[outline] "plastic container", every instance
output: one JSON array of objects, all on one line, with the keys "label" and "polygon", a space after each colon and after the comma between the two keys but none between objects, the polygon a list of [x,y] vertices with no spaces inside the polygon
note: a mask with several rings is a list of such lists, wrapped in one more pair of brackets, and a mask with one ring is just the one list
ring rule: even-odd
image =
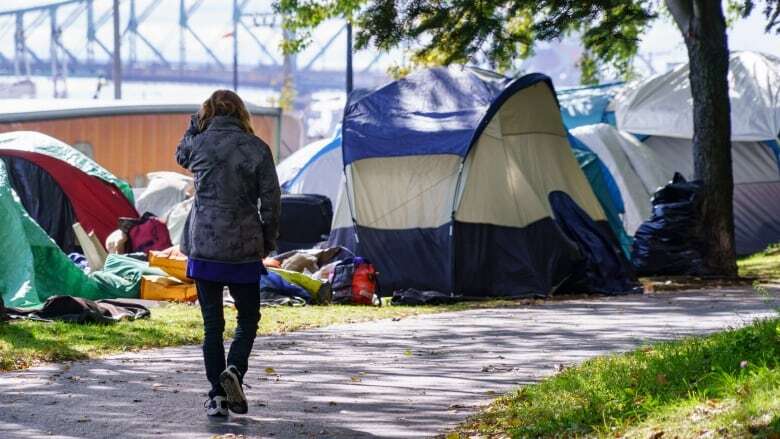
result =
[{"label": "plastic container", "polygon": [[190,302],[197,300],[197,292],[195,284],[189,283],[172,283],[161,278],[152,276],[144,276],[141,283],[140,295],[140,299],[161,301]]},{"label": "plastic container", "polygon": [[187,258],[173,258],[162,256],[158,253],[153,251],[149,253],[148,260],[150,267],[156,267],[161,269],[171,276],[183,281],[192,281],[186,276]]}]

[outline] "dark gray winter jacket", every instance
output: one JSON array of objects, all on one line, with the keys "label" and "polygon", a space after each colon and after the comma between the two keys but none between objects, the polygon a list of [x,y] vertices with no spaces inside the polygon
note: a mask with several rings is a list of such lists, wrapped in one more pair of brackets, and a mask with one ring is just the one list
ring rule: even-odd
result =
[{"label": "dark gray winter jacket", "polygon": [[265,256],[275,248],[280,210],[280,188],[270,148],[259,138],[243,131],[237,119],[225,116],[215,116],[203,132],[198,132],[196,115],[193,117],[189,127],[177,148],[176,156],[178,164],[194,173],[196,191],[193,206],[186,221],[181,242],[181,251],[194,259],[236,263],[256,261]]}]

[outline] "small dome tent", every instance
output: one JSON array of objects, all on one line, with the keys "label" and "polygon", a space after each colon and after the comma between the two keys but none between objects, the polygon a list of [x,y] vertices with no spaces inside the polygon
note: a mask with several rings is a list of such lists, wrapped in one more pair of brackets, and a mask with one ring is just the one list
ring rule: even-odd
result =
[{"label": "small dome tent", "polygon": [[614,177],[622,197],[624,208],[622,219],[623,227],[629,235],[633,235],[639,226],[651,216],[651,205],[650,200],[655,191],[661,186],[665,184],[668,179],[660,165],[660,159],[654,154],[653,150],[644,145],[632,135],[619,131],[611,125],[600,124],[582,126],[572,130],[571,134],[583,143],[599,157]]},{"label": "small dome tent", "polygon": [[[751,52],[731,52],[728,77],[731,108],[735,230],[737,251],[741,255],[763,250],[768,244],[780,241],[780,148],[777,143],[780,132],[780,95],[777,88],[780,83],[780,59],[768,55]],[[693,134],[693,116],[688,64],[663,74],[658,75],[626,88],[616,99],[615,106],[618,129],[638,136],[642,141],[658,157],[658,162],[647,165],[664,167],[667,181],[679,170],[686,178],[693,178],[692,142]]]},{"label": "small dome tent", "polygon": [[334,205],[337,199],[343,166],[342,162],[341,139],[341,127],[337,126],[332,137],[314,142],[300,149],[282,161],[276,168],[281,188],[284,193],[295,194],[317,194],[327,196]]},{"label": "small dome tent", "polygon": [[337,204],[330,242],[350,247],[377,264],[385,290],[404,288],[432,289],[474,296],[517,296],[548,294],[571,275],[580,256],[575,244],[565,237],[553,218],[548,196],[555,191],[565,192],[589,215],[605,227],[605,215],[571,150],[550,79],[537,73],[512,80],[476,69],[450,67],[422,70],[348,103],[342,125],[342,146],[345,180]]},{"label": "small dome tent", "polygon": [[118,217],[138,217],[132,202],[132,189],[123,181],[117,178],[77,150],[58,140],[40,133],[19,131],[0,134],[0,159],[4,164],[9,182],[29,215],[66,252],[73,251],[77,245],[71,226],[76,222],[80,222],[86,231],[93,230],[101,242],[116,228]]}]

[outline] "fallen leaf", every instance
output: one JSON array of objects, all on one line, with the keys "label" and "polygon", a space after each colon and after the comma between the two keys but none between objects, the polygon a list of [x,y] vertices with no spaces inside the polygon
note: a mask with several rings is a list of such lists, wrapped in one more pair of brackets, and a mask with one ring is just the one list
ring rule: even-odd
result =
[{"label": "fallen leaf", "polygon": [[663,431],[659,431],[651,434],[648,438],[649,439],[659,439],[663,437],[665,433]]},{"label": "fallen leaf", "polygon": [[351,379],[351,381],[356,382],[360,382],[361,380],[362,379],[358,376],[352,376]]},{"label": "fallen leaf", "polygon": [[460,437],[459,433],[455,432],[451,432],[446,434],[446,439],[460,439]]},{"label": "fallen leaf", "polygon": [[275,373],[275,369],[271,367],[266,367],[265,370],[266,373],[269,374],[273,374]]},{"label": "fallen leaf", "polygon": [[407,350],[404,351],[404,355],[408,357],[408,356],[412,356],[412,351],[407,349]]},{"label": "fallen leaf", "polygon": [[666,375],[661,373],[660,373],[656,375],[656,383],[660,385],[664,385],[668,384],[668,380]]}]

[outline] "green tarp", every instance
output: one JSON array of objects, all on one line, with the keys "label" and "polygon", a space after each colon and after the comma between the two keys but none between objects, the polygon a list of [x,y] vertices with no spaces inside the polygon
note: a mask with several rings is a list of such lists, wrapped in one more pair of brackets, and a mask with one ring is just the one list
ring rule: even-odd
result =
[{"label": "green tarp", "polygon": [[91,278],[98,283],[105,294],[117,298],[135,298],[139,297],[141,280],[143,275],[167,276],[167,273],[158,268],[150,267],[147,262],[134,259],[130,257],[116,254],[109,254],[105,264],[103,270],[90,274]]}]

